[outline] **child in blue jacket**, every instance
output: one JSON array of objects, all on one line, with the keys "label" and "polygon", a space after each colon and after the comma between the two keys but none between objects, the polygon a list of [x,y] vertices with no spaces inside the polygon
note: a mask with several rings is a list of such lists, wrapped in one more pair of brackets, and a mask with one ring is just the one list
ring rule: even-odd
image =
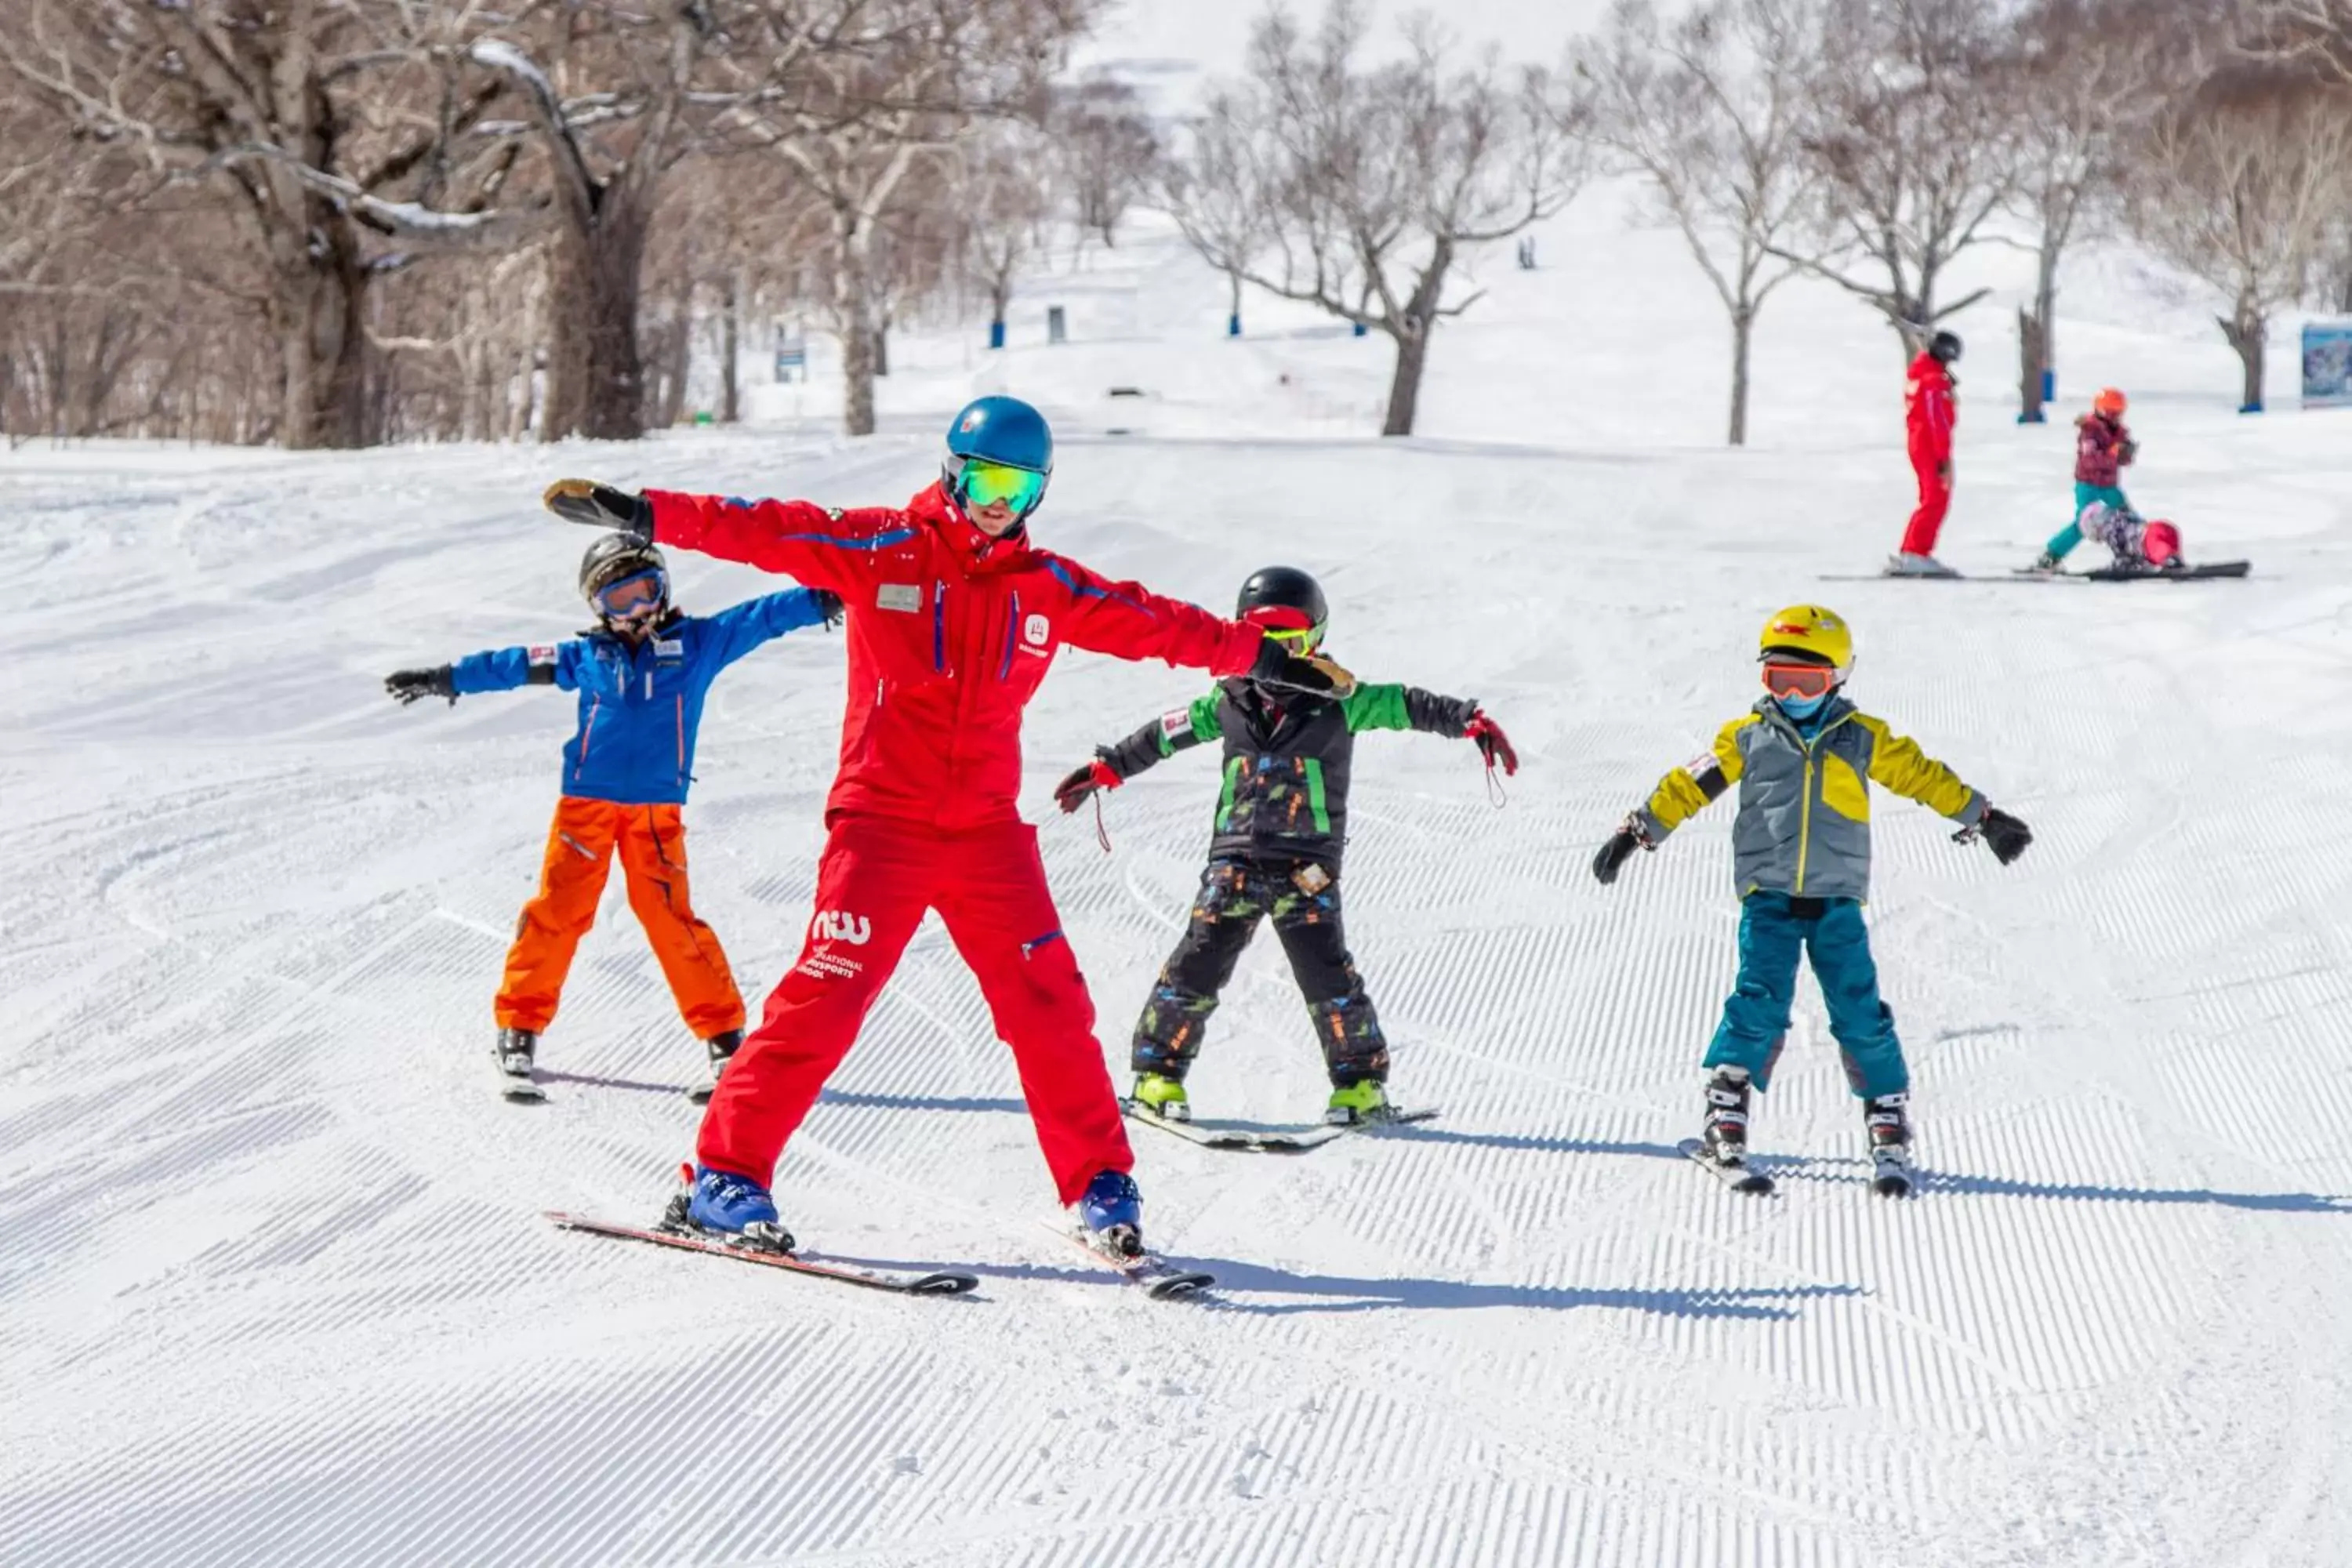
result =
[{"label": "child in blue jacket", "polygon": [[671,605],[667,562],[656,546],[616,533],[592,544],[580,569],[580,589],[599,618],[596,627],[568,642],[479,652],[436,668],[399,670],[385,679],[388,692],[403,703],[548,684],[578,694],[578,728],[563,749],[562,789],[547,844],[540,889],[522,911],[495,1005],[498,1065],[508,1099],[543,1099],[530,1077],[538,1037],[552,1022],[579,940],[591,927],[616,850],[623,867],[631,906],[645,929],[688,1027],[708,1045],[711,1079],[694,1091],[702,1100],[740,1040],[745,1010],[717,936],[691,909],[682,819],[705,695],[719,671],[778,635],[838,619],[839,601],[831,595],[800,588],[755,598],[709,617],[687,616]]}]

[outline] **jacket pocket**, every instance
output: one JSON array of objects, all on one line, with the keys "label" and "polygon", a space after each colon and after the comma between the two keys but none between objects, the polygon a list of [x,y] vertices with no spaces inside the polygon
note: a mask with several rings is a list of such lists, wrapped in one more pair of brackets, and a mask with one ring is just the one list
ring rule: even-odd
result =
[{"label": "jacket pocket", "polygon": [[1842,755],[1831,752],[1821,759],[1822,801],[1830,810],[1851,821],[1864,822],[1869,820],[1870,809],[1867,784],[1853,764]]}]

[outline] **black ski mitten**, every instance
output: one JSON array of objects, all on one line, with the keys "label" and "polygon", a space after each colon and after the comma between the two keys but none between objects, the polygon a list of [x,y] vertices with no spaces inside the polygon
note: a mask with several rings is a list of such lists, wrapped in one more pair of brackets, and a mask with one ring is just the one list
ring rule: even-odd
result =
[{"label": "black ski mitten", "polygon": [[1978,826],[1978,831],[1995,854],[1997,860],[2004,866],[2014,863],[2033,840],[2032,833],[2026,824],[2008,813],[1988,806],[1984,811]]},{"label": "black ski mitten", "polygon": [[453,705],[458,696],[454,688],[453,666],[445,665],[435,668],[398,670],[387,677],[384,682],[386,692],[404,706],[410,705],[429,696],[444,697]]},{"label": "black ski mitten", "polygon": [[1263,685],[1343,700],[1353,692],[1356,684],[1354,677],[1339,664],[1319,655],[1294,653],[1280,641],[1271,637],[1265,638],[1249,673],[1249,679]]},{"label": "black ski mitten", "polygon": [[1595,857],[1592,868],[1597,879],[1604,885],[1613,884],[1627,861],[1636,850],[1654,850],[1656,846],[1644,830],[1636,816],[1629,815],[1618,830],[1603,846]]},{"label": "black ski mitten", "polygon": [[568,479],[557,480],[543,492],[543,506],[564,521],[622,532],[642,543],[652,542],[654,530],[652,505],[644,496],[586,479]]}]

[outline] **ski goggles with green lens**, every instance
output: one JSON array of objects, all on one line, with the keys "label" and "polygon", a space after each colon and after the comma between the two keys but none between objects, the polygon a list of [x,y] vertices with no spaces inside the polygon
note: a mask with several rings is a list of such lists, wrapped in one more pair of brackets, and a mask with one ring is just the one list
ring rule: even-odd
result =
[{"label": "ski goggles with green lens", "polygon": [[1009,506],[1016,515],[1024,515],[1040,501],[1047,482],[1045,474],[983,459],[967,459],[956,479],[957,495],[969,509],[982,509],[1001,502]]}]

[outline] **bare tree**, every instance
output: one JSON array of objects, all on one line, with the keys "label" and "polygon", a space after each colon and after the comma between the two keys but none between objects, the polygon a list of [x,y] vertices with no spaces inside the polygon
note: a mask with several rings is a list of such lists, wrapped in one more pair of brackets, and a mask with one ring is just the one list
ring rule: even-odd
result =
[{"label": "bare tree", "polygon": [[884,241],[884,219],[919,170],[938,175],[981,118],[1034,111],[1046,68],[1091,20],[1103,0],[759,0],[764,73],[730,108],[724,121],[735,135],[774,154],[826,216],[830,322],[843,347],[845,431],[868,436],[875,428],[875,384],[885,310],[877,294],[877,249]]},{"label": "bare tree", "polygon": [[1043,234],[1055,207],[1055,183],[1051,144],[1039,131],[1017,121],[1007,121],[987,132],[961,150],[953,182],[953,206],[962,219],[961,248],[965,273],[987,297],[990,310],[990,347],[1003,348],[1012,295],[1021,268],[1042,247]]},{"label": "bare tree", "polygon": [[648,229],[665,179],[690,148],[683,120],[705,49],[719,29],[704,0],[664,0],[646,13],[614,6],[563,6],[556,15],[545,65],[520,35],[484,37],[471,44],[467,58],[519,88],[549,165],[558,221],[547,406],[541,426],[541,439],[552,441],[575,434],[599,438],[634,438],[642,433],[647,405],[638,333],[639,294]]},{"label": "bare tree", "polygon": [[1225,276],[1229,294],[1228,334],[1242,335],[1242,289],[1249,266],[1270,245],[1276,215],[1267,195],[1267,175],[1256,164],[1260,153],[1272,152],[1272,141],[1256,121],[1257,104],[1244,96],[1221,89],[1211,96],[1201,117],[1189,127],[1183,156],[1164,161],[1159,173],[1160,197],[1192,248]]},{"label": "bare tree", "polygon": [[1944,274],[1957,257],[1988,238],[1987,226],[2010,200],[2016,184],[2015,125],[1991,76],[2004,41],[1996,0],[1825,0],[1804,140],[1822,182],[1810,241],[1803,247],[1770,247],[1772,252],[1864,300],[1896,330],[1906,362],[1941,321],[1985,298],[1983,288],[1953,300],[1939,296]]},{"label": "bare tree", "polygon": [[1161,155],[1159,140],[1134,89],[1114,79],[1095,77],[1055,93],[1048,120],[1062,179],[1073,195],[1079,235],[1098,237],[1107,248],[1114,246],[1117,228],[1131,204],[1147,190]]},{"label": "bare tree", "polygon": [[1663,215],[1677,226],[1728,313],[1733,332],[1728,444],[1746,442],[1753,326],[1769,293],[1800,268],[1773,253],[1790,242],[1814,198],[1818,174],[1801,140],[1805,87],[1819,28],[1819,0],[1706,0],[1666,29],[1650,0],[1617,0],[1608,29],[1581,68],[1594,88],[1593,134],[1596,142],[1645,180]]},{"label": "bare tree", "polygon": [[2126,221],[2136,237],[2161,258],[2228,298],[2229,312],[2215,319],[2242,364],[2242,411],[2260,412],[2271,314],[2305,295],[2346,200],[2345,170],[2352,159],[2352,113],[2342,96],[2317,87],[2305,71],[2236,67],[2210,75],[2197,89],[2166,104],[2136,141]]},{"label": "bare tree", "polygon": [[453,1],[292,0],[267,8],[229,0],[15,0],[0,13],[0,70],[87,139],[134,156],[148,195],[193,185],[223,205],[266,281],[266,310],[282,364],[278,438],[290,447],[348,446],[365,440],[365,298],[373,276],[425,250],[487,241],[502,232],[491,205],[514,160],[511,149],[465,140],[497,89],[467,75],[456,51],[477,8]]},{"label": "bare tree", "polygon": [[2147,16],[2129,0],[2034,0],[2017,24],[2011,49],[1996,69],[2015,113],[2031,132],[2020,140],[2011,205],[2032,226],[2037,275],[2033,301],[2019,310],[2021,423],[2042,422],[2045,377],[2055,358],[2054,327],[2060,265],[2068,247],[2090,224],[2117,208],[2127,128],[2140,118],[2137,109],[2156,89]]},{"label": "bare tree", "polygon": [[[1215,134],[1246,141],[1237,168],[1264,214],[1265,255],[1208,249],[1212,226],[1194,213],[1184,231],[1220,270],[1391,338],[1397,349],[1382,435],[1411,435],[1430,345],[1439,321],[1465,312],[1481,295],[1449,292],[1457,267],[1480,247],[1510,237],[1561,208],[1581,184],[1583,167],[1573,117],[1560,113],[1549,74],[1533,67],[1507,71],[1491,50],[1466,70],[1451,67],[1444,44],[1425,16],[1406,24],[1404,60],[1368,68],[1360,61],[1368,28],[1359,0],[1333,0],[1311,39],[1281,10],[1256,25],[1244,82],[1212,102],[1212,112],[1232,116]],[[1179,191],[1202,192],[1209,172],[1198,164],[1187,171]]]}]

